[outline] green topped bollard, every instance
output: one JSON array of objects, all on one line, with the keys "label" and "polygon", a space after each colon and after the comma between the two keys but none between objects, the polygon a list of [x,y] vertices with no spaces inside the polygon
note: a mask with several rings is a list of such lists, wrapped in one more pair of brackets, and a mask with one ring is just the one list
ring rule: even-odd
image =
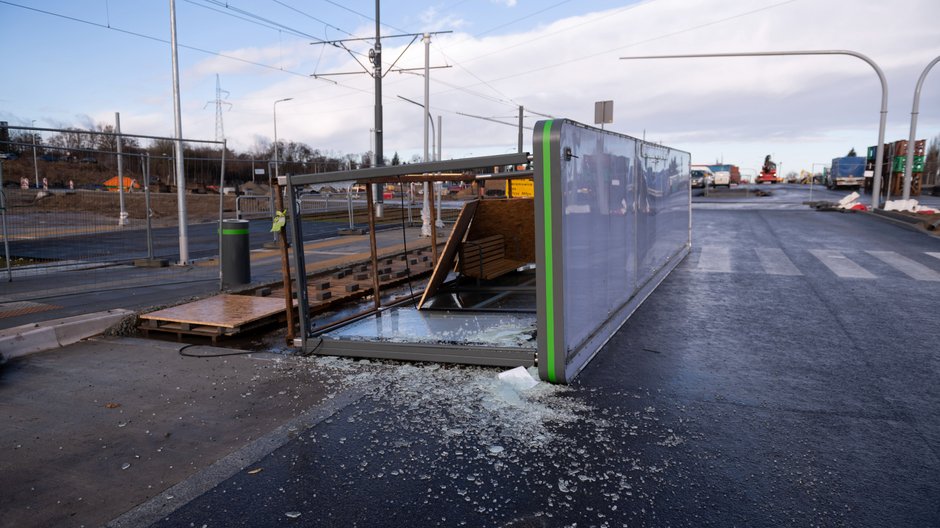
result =
[{"label": "green topped bollard", "polygon": [[249,220],[224,219],[222,223],[221,243],[222,275],[222,284],[223,288],[251,283],[249,249]]}]

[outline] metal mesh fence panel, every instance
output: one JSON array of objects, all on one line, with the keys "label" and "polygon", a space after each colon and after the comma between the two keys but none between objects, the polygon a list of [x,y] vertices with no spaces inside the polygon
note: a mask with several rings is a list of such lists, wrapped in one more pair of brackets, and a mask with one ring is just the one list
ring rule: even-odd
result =
[{"label": "metal mesh fence panel", "polygon": [[[8,155],[0,167],[4,196],[3,270],[4,281],[0,283],[0,302],[37,299],[115,289],[192,282],[211,282],[218,279],[217,261],[208,259],[218,254],[218,223],[221,209],[234,216],[235,196],[224,196],[220,205],[221,149],[203,148],[185,160],[187,189],[185,193],[190,261],[179,266],[179,206],[170,157],[149,154],[166,140],[136,136],[129,137],[118,162],[117,135],[101,133],[67,144],[43,144],[33,156],[31,144],[8,140],[5,148],[20,147],[20,155]],[[81,136],[79,132],[61,129],[57,138]],[[171,265],[160,268],[142,266],[163,259]]]}]

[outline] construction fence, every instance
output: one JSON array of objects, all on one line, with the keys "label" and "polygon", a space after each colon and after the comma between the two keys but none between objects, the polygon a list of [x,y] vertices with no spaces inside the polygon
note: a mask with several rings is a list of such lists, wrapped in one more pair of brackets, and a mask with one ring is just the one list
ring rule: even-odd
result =
[{"label": "construction fence", "polygon": [[[184,139],[185,202],[188,262],[180,263],[180,218],[172,140],[162,137],[57,129],[5,126],[0,141],[0,193],[3,228],[0,249],[0,302],[25,301],[96,291],[203,282],[208,289],[219,279],[219,219],[244,219],[250,222],[251,249],[258,249],[277,241],[270,230],[275,211],[275,187],[270,184],[274,165],[268,160],[226,158],[220,142]],[[335,237],[340,229],[362,229],[368,225],[364,192],[349,185],[338,185],[300,190],[296,198],[298,209],[310,221],[303,240]],[[388,188],[385,193],[387,216],[379,221],[381,226],[420,225],[421,189],[409,185]],[[445,204],[436,217],[451,221],[458,211]],[[280,163],[281,174],[292,165]],[[148,267],[165,260],[166,267]],[[449,194],[449,190],[439,187],[437,193]]]},{"label": "construction fence", "polygon": [[[6,126],[0,146],[4,153],[1,160],[3,245],[0,249],[0,302],[38,299],[94,291],[199,281],[210,283],[218,279],[218,267],[203,260],[218,254],[217,225],[221,215],[234,217],[235,196],[221,196],[218,192],[222,177],[223,151],[221,142],[186,139],[192,157],[184,159],[186,218],[182,220],[189,230],[190,261],[180,265],[180,233],[179,196],[176,191],[172,142],[166,138],[99,132],[78,132],[67,129],[42,129]],[[170,265],[160,268],[135,267],[134,262],[163,260]],[[215,187],[209,186],[209,167],[214,168]],[[41,133],[59,140],[44,142],[38,138]]]}]

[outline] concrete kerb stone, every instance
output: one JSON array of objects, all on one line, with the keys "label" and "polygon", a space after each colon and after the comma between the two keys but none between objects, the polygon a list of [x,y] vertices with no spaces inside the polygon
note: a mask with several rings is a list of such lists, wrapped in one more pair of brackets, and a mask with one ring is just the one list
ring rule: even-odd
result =
[{"label": "concrete kerb stone", "polygon": [[901,218],[901,214],[890,214],[893,212],[880,210],[876,210],[865,213],[869,216],[905,229],[919,233],[934,238],[940,238],[940,231],[932,231],[927,229],[924,222],[915,218]]},{"label": "concrete kerb stone", "polygon": [[113,326],[119,324],[127,317],[135,315],[134,311],[122,309],[114,309],[105,311],[40,322],[7,329],[0,330],[0,360],[7,360],[72,344],[105,332]]}]

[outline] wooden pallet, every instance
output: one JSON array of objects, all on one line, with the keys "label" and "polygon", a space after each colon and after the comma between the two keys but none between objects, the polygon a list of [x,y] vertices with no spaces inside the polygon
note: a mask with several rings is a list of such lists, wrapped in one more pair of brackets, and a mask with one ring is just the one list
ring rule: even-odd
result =
[{"label": "wooden pallet", "polygon": [[222,294],[205,299],[141,315],[140,328],[147,337],[151,331],[176,334],[178,341],[185,335],[209,337],[215,344],[220,337],[234,335],[285,320],[285,304],[283,298]]},{"label": "wooden pallet", "polygon": [[526,262],[505,258],[505,245],[503,235],[496,234],[472,241],[468,240],[462,244],[459,255],[459,265],[460,273],[465,276],[487,280],[493,279],[510,272],[524,265]]},{"label": "wooden pallet", "polygon": [[[890,194],[895,197],[901,196],[903,192],[904,176],[904,172],[898,172],[893,174],[891,181],[892,185],[891,184]],[[911,181],[910,194],[912,196],[920,196],[921,192],[922,173],[913,173]]]},{"label": "wooden pallet", "polygon": [[[373,286],[371,265],[361,264],[340,270],[335,270],[330,274],[318,274],[307,278],[308,302],[310,313],[319,313],[333,308],[345,302],[373,295]],[[424,249],[406,254],[386,255],[379,259],[380,289],[393,287],[422,279],[431,273],[433,266],[429,252]],[[322,293],[329,293],[328,298],[322,298]],[[405,273],[410,268],[410,274]],[[356,288],[351,290],[350,286]],[[366,270],[362,271],[363,266]]]}]

